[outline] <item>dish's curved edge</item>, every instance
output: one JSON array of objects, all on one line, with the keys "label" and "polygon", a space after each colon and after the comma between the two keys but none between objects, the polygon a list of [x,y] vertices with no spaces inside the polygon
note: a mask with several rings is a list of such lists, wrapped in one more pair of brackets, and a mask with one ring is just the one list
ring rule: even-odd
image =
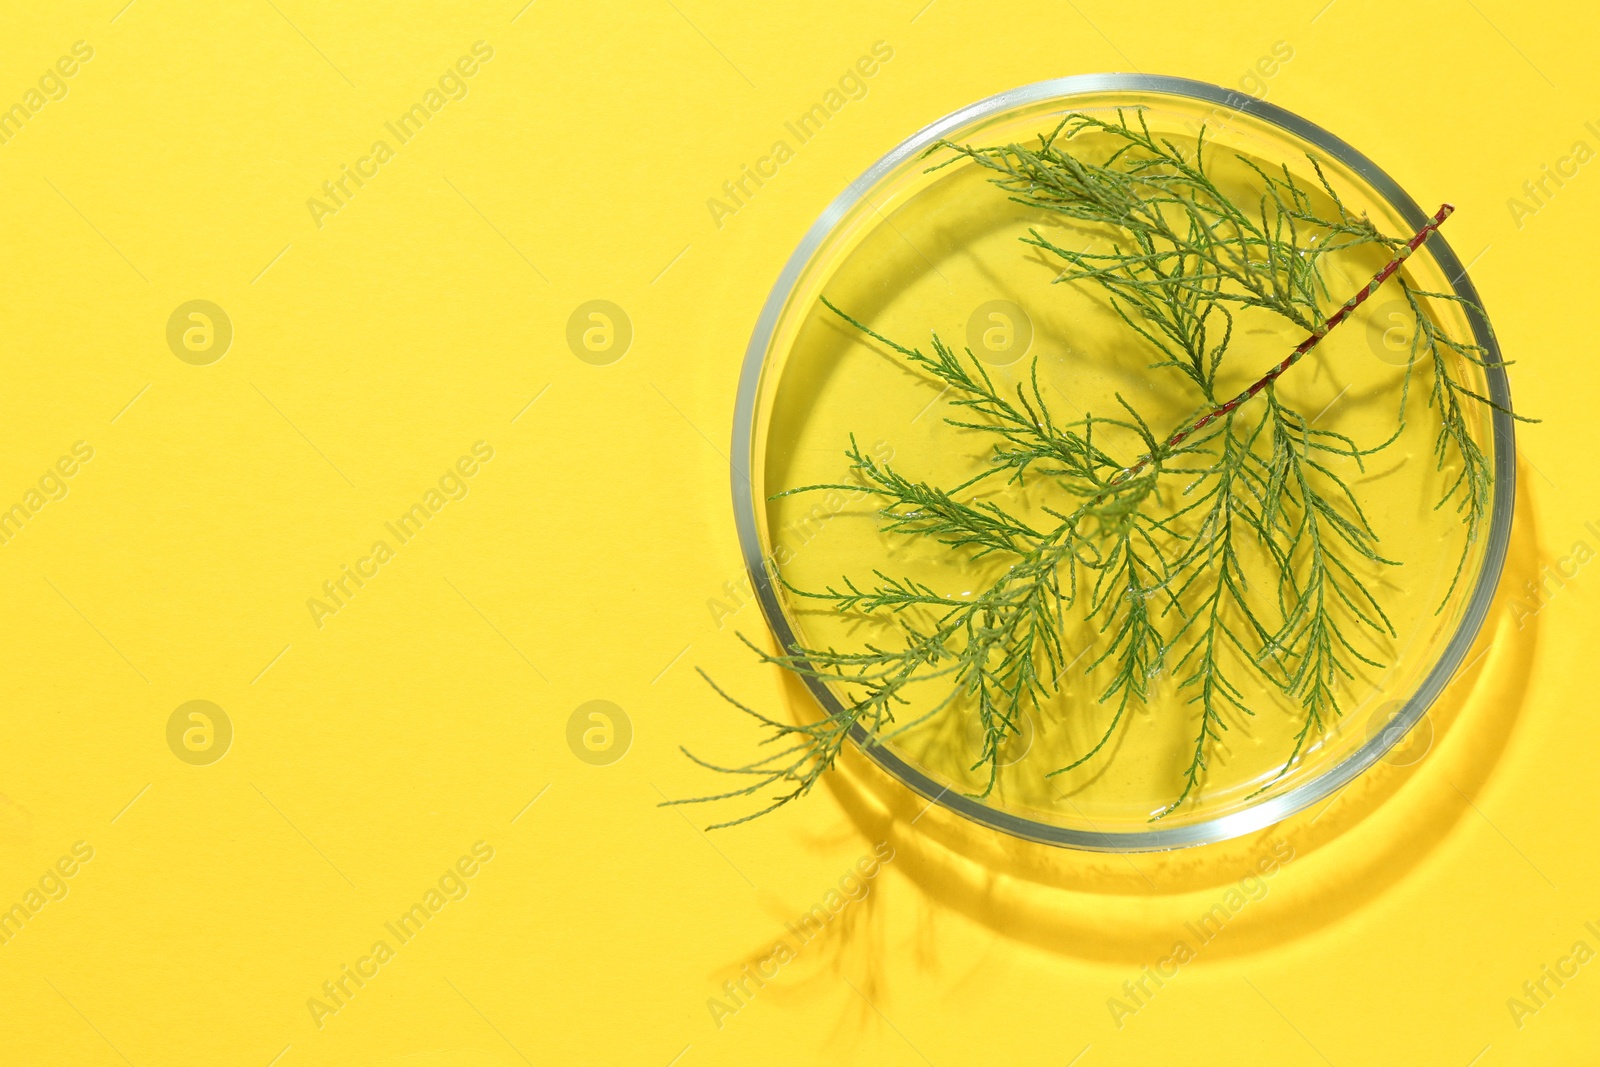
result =
[{"label": "dish's curved edge", "polygon": [[[1245,810],[1187,825],[1132,832],[1087,831],[1040,822],[996,809],[938,783],[872,739],[858,724],[850,735],[867,756],[918,794],[982,825],[1035,842],[1106,852],[1155,851],[1219,842],[1268,827],[1333,794],[1379,760],[1415,726],[1454,677],[1487,616],[1508,550],[1515,497],[1515,438],[1509,386],[1499,348],[1466,271],[1446,240],[1436,232],[1426,244],[1464,301],[1477,343],[1485,347],[1489,396],[1493,400],[1494,494],[1483,562],[1461,622],[1427,677],[1392,721],[1401,728],[1380,730],[1364,745],[1315,778]],[[760,377],[771,336],[799,273],[839,220],[881,177],[953,130],[1003,110],[1044,100],[1116,90],[1150,92],[1202,100],[1263,119],[1307,141],[1356,172],[1418,229],[1429,216],[1382,168],[1340,138],[1312,122],[1265,101],[1204,82],[1171,76],[1114,73],[1077,75],[1027,85],[991,96],[944,116],[908,137],[859,176],[824,210],[786,262],[760,312],[743,360],[735,407],[730,468],[736,527],[743,558],[764,617],[782,646],[792,653],[797,643],[766,570],[749,467],[754,447],[753,432]],[[835,696],[815,678],[804,679],[826,714],[843,711]]]}]

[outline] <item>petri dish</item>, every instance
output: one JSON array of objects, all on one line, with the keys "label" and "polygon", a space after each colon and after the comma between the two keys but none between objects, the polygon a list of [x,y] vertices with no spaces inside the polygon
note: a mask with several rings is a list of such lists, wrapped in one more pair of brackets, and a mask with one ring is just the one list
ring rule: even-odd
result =
[{"label": "petri dish", "polygon": [[[1201,129],[1219,185],[1253,181],[1239,160],[1288,175],[1323,198],[1310,155],[1352,215],[1369,217],[1389,237],[1407,238],[1430,216],[1378,166],[1334,135],[1272,104],[1201,82],[1165,76],[1106,74],[1062,78],[1007,91],[954,112],[904,140],[858,178],[823,213],[788,260],[760,313],[742,367],[735,412],[731,484],[741,551],[766,620],[781,649],[858,648],[894,638],[894,622],[851,614],[795,594],[883,574],[912,578],[946,597],[972,596],[1009,564],[886,530],[873,497],[846,489],[783,495],[804,485],[849,485],[848,443],[914,481],[950,486],[981,470],[994,445],[985,433],[950,426],[950,390],[827,308],[823,298],[875,333],[926,352],[933,334],[978,359],[1000,388],[1032,390],[1058,421],[1114,412],[1125,397],[1163,434],[1194,415],[1196,401],[1126,328],[1092,284],[1058,284],[1064,260],[1020,239],[1032,233],[1072,250],[1105,249],[1107,233],[1008,199],[977,164],[932,150],[942,141],[982,147],[1035,142],[1069,114],[1135,117],[1159,137],[1192,147]],[[1464,302],[1420,298],[1438,327],[1482,346],[1482,363],[1452,362],[1460,381],[1499,406],[1469,405],[1463,419],[1490,473],[1487,505],[1474,537],[1452,507],[1434,507],[1445,478],[1432,459],[1437,424],[1424,369],[1409,366],[1404,299],[1391,282],[1274,386],[1315,427],[1370,446],[1395,434],[1402,395],[1409,414],[1391,445],[1362,461],[1333,459],[1367,510],[1384,562],[1361,574],[1388,618],[1387,631],[1336,682],[1340,713],[1327,715],[1286,764],[1306,717],[1296,698],[1265,685],[1240,687],[1248,712],[1225,708],[1196,785],[1174,809],[1192,765],[1201,715],[1171,662],[1151,672],[1146,696],[1119,717],[1105,695],[1109,640],[1081,610],[1062,621],[1063,653],[1051,696],[1021,716],[992,761],[974,763],[984,738],[961,698],[941,711],[938,686],[912,687],[897,725],[871,733],[857,723],[850,738],[870,759],[918,794],[989,828],[1033,841],[1097,851],[1161,850],[1203,844],[1254,832],[1328,796],[1401,744],[1460,666],[1486,615],[1504,562],[1512,521],[1515,449],[1509,385],[1481,302],[1446,239],[1436,232],[1402,268],[1417,292],[1453,294]],[[1218,395],[1231,395],[1287,354],[1305,331],[1240,314]],[[1389,254],[1375,248],[1329,259],[1330,312],[1383,265]],[[804,675],[820,715],[842,714],[840,688]],[[1052,501],[1035,480],[1013,494],[1031,515]],[[1096,756],[1061,774],[1088,750]]]}]

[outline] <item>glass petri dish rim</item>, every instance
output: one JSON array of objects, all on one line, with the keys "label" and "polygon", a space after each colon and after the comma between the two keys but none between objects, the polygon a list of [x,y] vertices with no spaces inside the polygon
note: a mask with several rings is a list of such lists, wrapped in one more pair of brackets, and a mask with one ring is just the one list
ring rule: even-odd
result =
[{"label": "glass petri dish rim", "polygon": [[[887,174],[952,131],[1009,110],[1039,102],[1112,91],[1164,94],[1214,104],[1264,120],[1305,141],[1358,174],[1416,230],[1428,220],[1428,214],[1381,168],[1339,137],[1290,111],[1234,90],[1177,76],[1104,73],[1067,76],[1026,85],[990,96],[944,116],[904,140],[859,176],[823,211],[786,262],[760,312],[743,360],[735,407],[730,472],[736,527],[744,563],[766,622],[787,652],[796,653],[796,638],[767,574],[751,471],[757,460],[754,432],[761,377],[774,330],[804,267],[843,217]],[[1107,833],[1054,825],[995,808],[937,782],[883,745],[876,744],[858,723],[850,738],[867,757],[919,795],[981,825],[1033,842],[1100,852],[1158,851],[1215,843],[1268,827],[1327,797],[1361,774],[1410,733],[1457,671],[1487,615],[1508,551],[1515,496],[1515,443],[1513,419],[1502,410],[1492,410],[1494,497],[1484,556],[1459,625],[1419,687],[1387,727],[1336,764],[1285,792],[1264,798],[1245,809],[1187,825]],[[1489,396],[1500,409],[1511,410],[1509,385],[1497,343],[1464,266],[1440,233],[1434,233],[1425,245],[1461,297],[1468,301],[1467,313],[1476,341],[1488,351],[1486,373]],[[838,715],[844,708],[822,682],[806,676],[806,685],[826,714]]]}]

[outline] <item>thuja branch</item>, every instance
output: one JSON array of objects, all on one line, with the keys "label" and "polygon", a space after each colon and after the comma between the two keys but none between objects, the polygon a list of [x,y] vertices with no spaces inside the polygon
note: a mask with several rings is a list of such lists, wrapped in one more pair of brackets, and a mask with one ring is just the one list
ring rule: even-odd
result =
[{"label": "thuja branch", "polygon": [[[676,803],[765,795],[769,803],[727,825],[760,815],[809,791],[857,727],[879,742],[954,708],[972,716],[980,738],[972,766],[984,797],[998,784],[1001,750],[1026,715],[1050,705],[1066,672],[1068,612],[1075,607],[1102,647],[1086,668],[1108,676],[1098,696],[1112,716],[1094,744],[1060,774],[1099,756],[1159,673],[1170,670],[1199,715],[1181,787],[1157,820],[1196,796],[1231,714],[1254,714],[1252,691],[1278,690],[1301,705],[1303,716],[1281,776],[1339,713],[1340,690],[1396,631],[1361,575],[1394,564],[1377,551],[1377,534],[1335,461],[1361,463],[1401,435],[1365,449],[1338,432],[1317,429],[1276,391],[1276,381],[1389,280],[1452,212],[1447,204],[1408,240],[1393,239],[1349,212],[1313,158],[1314,189],[1240,158],[1261,183],[1256,204],[1234,203],[1208,173],[1204,131],[1190,153],[1152,135],[1140,115],[1136,123],[1072,115],[1033,148],[943,146],[993,172],[993,182],[1020,203],[1111,232],[1110,251],[1070,251],[1030,229],[1023,242],[1066,261],[1062,280],[1097,286],[1137,343],[1199,393],[1198,415],[1162,437],[1119,395],[1120,413],[1062,421],[1052,414],[1034,372],[1009,389],[997,385],[982,362],[932,336],[929,352],[885,337],[823,298],[828,310],[942,386],[954,411],[945,424],[993,438],[992,463],[955,487],[940,488],[849,447],[850,480],[788,491],[863,490],[878,500],[882,529],[898,537],[934,539],[966,560],[1002,559],[1005,570],[973,595],[945,596],[923,581],[882,573],[813,591],[782,583],[797,597],[887,625],[897,637],[852,650],[805,646],[761,659],[829,687],[841,708],[817,723],[781,724],[722,694],[766,729],[772,754],[742,766],[704,765],[748,779],[731,792]],[[1487,351],[1449,335],[1427,315],[1427,302],[1454,300],[1399,280],[1417,322],[1398,415],[1402,427],[1413,368],[1433,374],[1428,406],[1439,415],[1436,466],[1462,468],[1441,492],[1440,507],[1454,499],[1473,539],[1489,505],[1489,467],[1468,425],[1467,407],[1488,401],[1461,383],[1458,362],[1485,363]],[[1219,402],[1215,387],[1234,337],[1234,313],[1262,309],[1309,331],[1303,343],[1237,395]],[[1322,266],[1329,257],[1367,245],[1384,248],[1390,260],[1359,290],[1334,309]],[[1043,479],[1046,523],[985,497],[996,475],[1015,488]],[[1102,159],[1068,144],[1085,133],[1121,144]],[[1246,555],[1274,579],[1246,583]]]}]

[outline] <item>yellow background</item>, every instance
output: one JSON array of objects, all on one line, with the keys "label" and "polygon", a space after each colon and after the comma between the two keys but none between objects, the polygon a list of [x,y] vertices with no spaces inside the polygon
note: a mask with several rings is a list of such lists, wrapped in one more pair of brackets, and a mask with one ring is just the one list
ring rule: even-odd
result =
[{"label": "yellow background", "polygon": [[[0,152],[0,508],[19,501],[77,440],[95,455],[1,552],[0,907],[11,907],[79,840],[95,854],[0,952],[0,1062],[7,1064],[368,1064],[1075,1063],[1591,1063],[1600,1032],[1600,963],[1588,965],[1517,1026],[1506,1003],[1598,926],[1592,571],[1583,568],[1535,614],[1514,598],[1579,539],[1600,548],[1593,468],[1593,242],[1600,233],[1600,171],[1591,164],[1519,227],[1506,202],[1583,139],[1600,149],[1596,17],[1587,6],[1472,2],[1251,5],[1069,3],[742,5],[696,1],[321,4],[299,0],[8,5],[0,38],[0,107],[16,101],[79,39],[95,54]],[[758,705],[781,710],[795,695],[737,644],[734,628],[762,632],[752,605],[719,629],[707,604],[740,578],[725,465],[738,362],[758,309],[785,258],[826,202],[889,146],[954,108],[1014,85],[1077,72],[1141,69],[1236,85],[1281,40],[1295,55],[1265,82],[1267,97],[1335,131],[1383,165],[1422,203],[1457,203],[1448,238],[1472,269],[1510,359],[1517,406],[1546,420],[1521,432],[1520,509],[1503,596],[1475,657],[1431,718],[1432,747],[1418,763],[1382,766],[1328,805],[1240,843],[1167,855],[1100,857],[1002,841],[931,810],[854,759],[809,801],[736,831],[701,834],[710,813],[656,804],[719,786],[677,754],[679,743],[731,760],[756,739],[693,673],[703,666]],[[895,53],[855,100],[720,229],[705,204],[880,39]],[[480,439],[495,449],[469,485],[320,629],[305,606]],[[895,850],[869,889],[719,1028],[706,1004],[880,842]],[[480,39],[495,56],[320,229],[306,205]],[[480,840],[495,857],[335,1014],[314,1022],[307,1005]],[[1194,959],[1116,1022],[1109,1007],[1275,845],[1294,856]],[[167,317],[192,298],[225,308],[236,335],[221,361],[193,367],[167,348]],[[568,315],[595,298],[625,308],[635,335],[621,361],[593,367],[567,348]],[[235,729],[224,759],[194,767],[167,747],[168,716],[196,698],[219,704]],[[606,767],[580,762],[566,740],[574,708],[612,700],[632,722],[631,749]]]}]

